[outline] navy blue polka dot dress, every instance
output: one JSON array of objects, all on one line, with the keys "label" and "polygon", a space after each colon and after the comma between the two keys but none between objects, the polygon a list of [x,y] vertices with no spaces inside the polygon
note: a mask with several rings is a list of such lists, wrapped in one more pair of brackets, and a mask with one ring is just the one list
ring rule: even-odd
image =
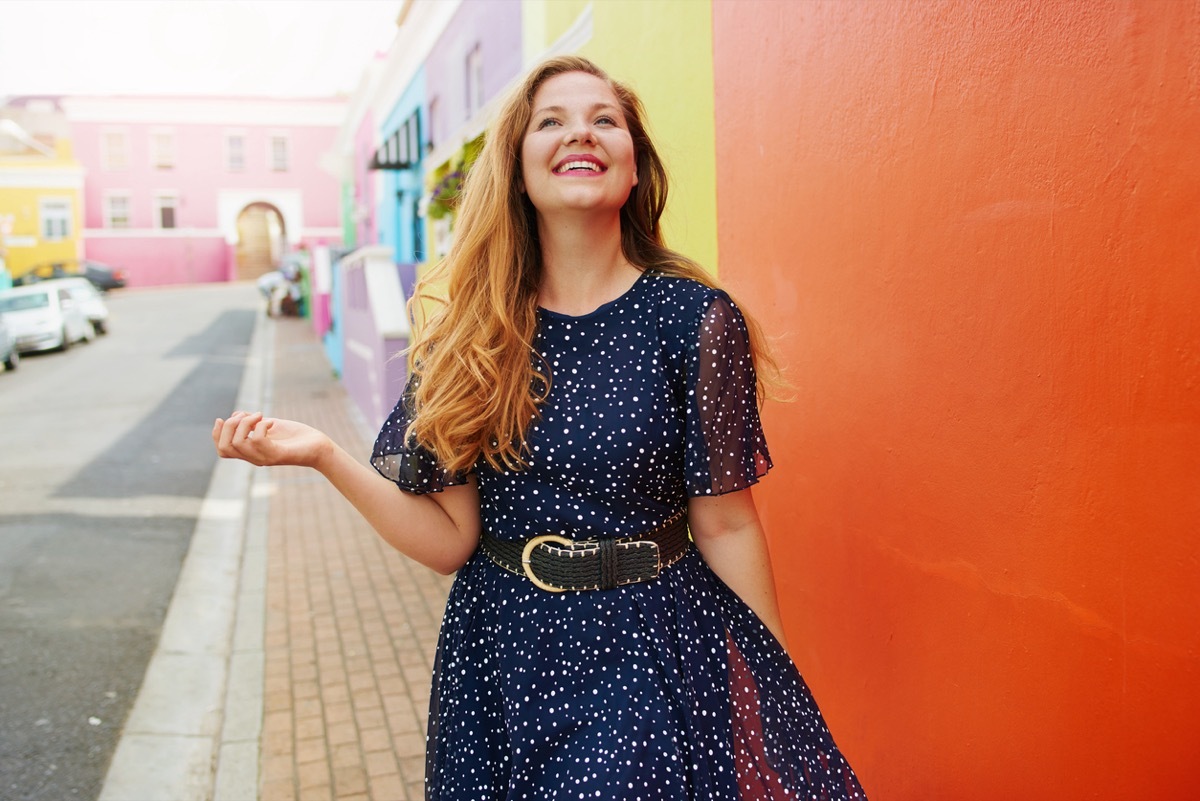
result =
[{"label": "navy blue polka dot dress", "polygon": [[[655,581],[604,591],[550,593],[499,567],[478,550],[458,573],[445,612],[434,674],[428,739],[427,798],[436,801],[587,799],[742,799],[857,799],[865,797],[793,663],[753,612],[714,574],[694,547]],[[540,419],[529,431],[528,470],[508,473],[477,465],[484,528],[498,538],[520,539],[551,532],[578,539],[626,536],[653,529],[687,506],[688,497],[737,491],[753,485],[772,466],[757,414],[754,376],[743,318],[726,294],[689,280],[644,273],[627,293],[581,318],[541,310],[537,348],[549,364],[553,382]],[[403,398],[380,432],[371,463],[409,493],[437,491],[466,479],[440,470],[430,452],[404,442],[408,417]]]}]

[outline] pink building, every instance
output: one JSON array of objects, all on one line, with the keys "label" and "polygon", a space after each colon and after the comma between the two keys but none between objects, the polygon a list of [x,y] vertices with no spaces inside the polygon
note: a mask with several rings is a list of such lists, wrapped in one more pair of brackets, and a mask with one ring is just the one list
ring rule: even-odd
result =
[{"label": "pink building", "polygon": [[126,269],[131,286],[221,281],[255,277],[275,266],[283,254],[302,245],[340,244],[340,185],[329,160],[346,108],[342,99],[203,98],[199,97],[69,97],[63,99],[77,159],[85,168],[83,247],[86,257]]}]

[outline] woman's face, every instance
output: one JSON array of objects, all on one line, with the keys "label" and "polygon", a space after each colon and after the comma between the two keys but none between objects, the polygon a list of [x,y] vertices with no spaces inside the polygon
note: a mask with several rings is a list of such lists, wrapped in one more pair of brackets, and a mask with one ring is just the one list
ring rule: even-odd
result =
[{"label": "woman's face", "polygon": [[522,143],[522,187],[541,216],[558,211],[611,211],[618,214],[637,181],[634,149],[630,133],[618,99],[605,80],[583,72],[568,72],[547,79],[537,90],[533,99],[533,113]]}]

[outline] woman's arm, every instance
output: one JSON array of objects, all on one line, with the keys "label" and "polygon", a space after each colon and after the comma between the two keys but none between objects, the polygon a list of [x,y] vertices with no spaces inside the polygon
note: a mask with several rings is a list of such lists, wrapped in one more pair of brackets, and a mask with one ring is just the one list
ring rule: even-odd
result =
[{"label": "woman's arm", "polygon": [[212,430],[217,453],[224,458],[238,458],[258,466],[287,465],[310,467],[323,474],[388,543],[406,555],[444,574],[453,573],[465,563],[477,546],[481,529],[479,497],[473,475],[468,484],[448,488],[442,492],[420,495],[404,492],[371,468],[355,459],[323,433],[311,427],[294,421],[263,417],[261,413],[236,412],[227,420],[217,419]]},{"label": "woman's arm", "polygon": [[764,532],[749,488],[721,495],[692,497],[688,507],[689,525],[696,545],[710,567],[757,615],[786,650],[787,646],[777,600],[771,564]]}]

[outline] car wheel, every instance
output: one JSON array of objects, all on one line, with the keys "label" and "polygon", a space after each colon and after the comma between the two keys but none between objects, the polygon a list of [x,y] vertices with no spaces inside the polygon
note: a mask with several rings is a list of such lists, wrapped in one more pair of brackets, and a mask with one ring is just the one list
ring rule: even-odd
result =
[{"label": "car wheel", "polygon": [[100,320],[92,322],[92,328],[95,335],[104,335],[108,333],[107,325],[106,321]]},{"label": "car wheel", "polygon": [[19,353],[14,349],[10,353],[7,359],[4,360],[4,364],[8,371],[12,371],[16,370],[20,361]]}]

